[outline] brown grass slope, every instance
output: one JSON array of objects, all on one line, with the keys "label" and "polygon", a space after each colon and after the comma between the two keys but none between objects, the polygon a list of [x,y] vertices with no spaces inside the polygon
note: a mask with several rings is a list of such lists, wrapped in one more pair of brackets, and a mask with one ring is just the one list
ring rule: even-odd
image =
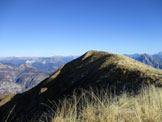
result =
[{"label": "brown grass slope", "polygon": [[162,70],[155,69],[151,67],[139,62],[124,56],[101,51],[97,51],[91,50],[86,53],[82,56],[62,66],[54,73],[48,78],[32,89],[24,93],[20,94],[14,96],[14,98],[0,108],[0,121],[7,115],[14,105],[16,105],[12,115],[13,116],[12,121],[16,121],[34,119],[40,118],[40,116],[47,108],[42,104],[48,104],[48,100],[57,100],[63,97],[72,93],[76,89],[82,88],[83,89],[88,89],[89,87],[98,88],[108,88],[115,89],[117,93],[122,93],[122,91],[130,91],[134,90],[135,92],[139,91],[140,87],[144,85],[154,84],[157,86],[162,86]]},{"label": "brown grass slope", "polygon": [[64,98],[59,104],[62,106],[57,106],[56,112],[54,116],[52,118],[52,122],[162,122],[162,89],[152,86],[150,86],[150,87],[142,89],[140,93],[134,96],[129,94],[123,93],[122,95],[118,96],[109,97],[109,96],[106,91],[102,91],[102,88],[99,95],[98,93],[100,92],[94,93],[92,90],[88,91],[83,91],[81,95],[79,96],[75,94],[70,98]]},{"label": "brown grass slope", "polygon": [[14,94],[4,94],[0,96],[0,106],[4,105],[5,104],[9,101],[14,97]]}]

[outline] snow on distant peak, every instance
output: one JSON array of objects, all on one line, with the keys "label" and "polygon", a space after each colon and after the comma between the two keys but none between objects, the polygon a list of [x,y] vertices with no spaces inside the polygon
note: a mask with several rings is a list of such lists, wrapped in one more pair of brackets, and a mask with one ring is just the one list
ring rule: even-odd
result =
[{"label": "snow on distant peak", "polygon": [[24,63],[29,64],[31,64],[35,62],[34,60],[28,60]]}]

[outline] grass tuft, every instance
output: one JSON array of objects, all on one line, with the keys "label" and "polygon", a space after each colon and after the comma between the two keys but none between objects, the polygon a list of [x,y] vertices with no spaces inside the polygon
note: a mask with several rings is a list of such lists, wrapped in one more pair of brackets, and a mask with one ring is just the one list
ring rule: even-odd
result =
[{"label": "grass tuft", "polygon": [[151,86],[151,87],[143,89],[141,93],[137,95],[130,95],[125,93],[123,94],[124,95],[111,97],[112,95],[106,93],[108,92],[104,91],[101,91],[97,94],[92,91],[83,91],[81,95],[77,96],[75,92],[71,98],[66,98],[62,101],[60,101],[60,104],[56,106],[56,112],[55,112],[53,117],[52,122],[158,122],[162,121],[162,89]]}]

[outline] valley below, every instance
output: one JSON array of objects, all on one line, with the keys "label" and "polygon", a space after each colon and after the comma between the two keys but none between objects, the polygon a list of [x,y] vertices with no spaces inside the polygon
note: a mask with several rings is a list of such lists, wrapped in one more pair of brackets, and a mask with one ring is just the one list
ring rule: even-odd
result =
[{"label": "valley below", "polygon": [[12,57],[4,58],[0,58],[0,95],[5,94],[11,93],[15,94],[24,92],[30,89],[35,86],[48,77],[58,68],[63,64],[74,59],[76,57],[74,56],[65,57],[57,56],[56,57],[44,58],[27,58],[29,57],[23,58]]}]

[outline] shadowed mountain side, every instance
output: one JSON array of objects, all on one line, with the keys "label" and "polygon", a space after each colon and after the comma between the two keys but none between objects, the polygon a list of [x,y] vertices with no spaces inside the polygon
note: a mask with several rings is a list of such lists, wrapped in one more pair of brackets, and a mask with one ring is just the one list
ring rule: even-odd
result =
[{"label": "shadowed mountain side", "polygon": [[122,93],[122,91],[126,91],[130,92],[132,91],[139,92],[141,86],[144,85],[154,84],[157,86],[162,86],[162,70],[156,69],[144,64],[124,56],[100,51],[95,51],[93,50],[86,53],[82,56],[62,66],[54,73],[48,78],[43,81],[38,85],[32,89],[26,92],[21,94],[15,95],[13,99],[4,105],[0,109],[0,113],[2,113],[0,116],[0,120],[5,117],[14,105],[16,105],[12,116],[14,116],[14,121],[18,121],[26,119],[26,120],[39,118],[42,113],[48,109],[42,104],[48,104],[49,100],[53,100],[57,101],[58,99],[62,98],[66,95],[70,95],[75,89],[83,88],[81,89],[89,89],[90,87],[95,88],[107,88],[116,89],[116,93]]}]

